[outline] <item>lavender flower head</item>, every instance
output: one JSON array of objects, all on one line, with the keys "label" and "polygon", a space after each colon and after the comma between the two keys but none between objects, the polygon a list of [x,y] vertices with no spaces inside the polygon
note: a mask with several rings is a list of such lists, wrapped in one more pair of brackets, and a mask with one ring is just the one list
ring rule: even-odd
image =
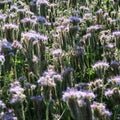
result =
[{"label": "lavender flower head", "polygon": [[43,99],[43,97],[39,95],[37,96],[32,96],[30,99],[33,101],[37,102],[41,102]]},{"label": "lavender flower head", "polygon": [[0,14],[0,21],[5,21],[5,20],[7,17],[7,15],[5,14]]},{"label": "lavender flower head", "polygon": [[105,77],[104,76],[105,74],[107,69],[109,68],[109,64],[108,63],[103,61],[98,61],[100,62],[97,62],[93,65],[92,66],[93,70],[95,71],[99,78]]},{"label": "lavender flower head", "polygon": [[18,120],[14,113],[14,110],[12,109],[7,109],[7,111],[6,111],[4,116],[4,120]]},{"label": "lavender flower head", "polygon": [[105,94],[106,97],[109,97],[113,95],[114,93],[115,92],[111,89],[107,89],[104,94]]},{"label": "lavender flower head", "polygon": [[34,31],[28,31],[30,32],[25,32],[21,34],[23,40],[41,40],[46,41],[47,40],[47,36],[37,33]]},{"label": "lavender flower head", "polygon": [[114,103],[114,105],[119,105],[120,101],[120,90],[118,86],[116,87],[107,89],[104,94],[105,96],[110,102]]},{"label": "lavender flower head", "polygon": [[41,16],[38,16],[36,19],[37,22],[40,23],[46,23],[46,21],[45,17]]},{"label": "lavender flower head", "polygon": [[10,31],[10,29],[17,30],[18,30],[18,25],[10,23],[8,23],[4,25],[2,29],[4,30],[4,31],[9,29]]},{"label": "lavender flower head", "polygon": [[87,32],[90,32],[98,30],[103,29],[104,26],[102,25],[93,25],[87,28]]},{"label": "lavender flower head", "polygon": [[14,40],[12,44],[12,48],[17,49],[22,49],[22,45],[19,41],[15,40]]},{"label": "lavender flower head", "polygon": [[120,37],[120,31],[115,31],[111,33],[115,36],[113,37]]},{"label": "lavender flower head", "polygon": [[110,79],[108,79],[108,83],[116,84],[116,85],[120,86],[120,76],[115,76]]},{"label": "lavender flower head", "polygon": [[100,118],[105,120],[109,120],[107,119],[113,114],[108,110],[107,110],[105,105],[103,103],[93,102],[93,104],[91,106],[92,110],[93,108],[95,118]]},{"label": "lavender flower head", "polygon": [[106,62],[100,61],[98,62],[97,62],[91,67],[95,70],[98,69],[108,68],[109,66],[110,65]]},{"label": "lavender flower head", "polygon": [[14,81],[16,82],[11,83],[11,87],[10,87],[9,91],[12,97],[10,101],[11,104],[17,102],[21,102],[25,100],[26,96],[24,94],[24,89],[23,89],[18,81]]},{"label": "lavender flower head", "polygon": [[92,18],[92,13],[85,13],[83,17],[83,20],[91,20]]},{"label": "lavender flower head", "polygon": [[56,73],[53,68],[52,66],[49,66],[48,70],[44,72],[42,77],[39,78],[38,83],[40,86],[44,86],[55,87],[56,85],[55,81],[56,82],[57,81],[61,81],[61,75]]},{"label": "lavender flower head", "polygon": [[40,77],[39,81],[38,79],[38,84],[41,86],[46,86],[55,87],[55,85],[54,80],[49,77]]},{"label": "lavender flower head", "polygon": [[63,97],[62,97],[64,102],[65,100],[66,102],[70,100],[71,99],[94,99],[95,97],[94,93],[87,91],[78,91],[77,89],[71,88],[72,89],[68,88],[67,91],[63,92]]},{"label": "lavender flower head", "polygon": [[78,17],[74,16],[72,16],[69,18],[70,22],[71,23],[76,24],[83,21],[82,20],[82,19]]},{"label": "lavender flower head", "polygon": [[0,51],[4,53],[9,52],[11,52],[13,48],[12,49],[12,44],[5,39],[4,39],[0,42],[0,46],[1,50]]},{"label": "lavender flower head", "polygon": [[85,120],[83,119],[87,120],[89,117],[89,120],[92,120],[92,116],[90,115],[92,115],[90,107],[90,100],[94,98],[95,98],[95,96],[92,92],[84,91],[80,90],[82,91],[78,91],[77,89],[73,88],[69,89],[71,88],[68,88],[67,91],[64,92],[62,97],[63,101],[65,101],[67,104],[72,116],[75,120],[81,120],[79,119]]},{"label": "lavender flower head", "polygon": [[45,5],[49,5],[49,0],[37,0],[36,4],[39,5],[44,4]]},{"label": "lavender flower head", "polygon": [[55,56],[60,56],[62,53],[62,49],[58,49],[60,48],[57,49],[52,51],[52,55]]},{"label": "lavender flower head", "polygon": [[23,18],[22,20],[21,18],[21,23],[27,23],[36,24],[36,19],[27,18]]}]

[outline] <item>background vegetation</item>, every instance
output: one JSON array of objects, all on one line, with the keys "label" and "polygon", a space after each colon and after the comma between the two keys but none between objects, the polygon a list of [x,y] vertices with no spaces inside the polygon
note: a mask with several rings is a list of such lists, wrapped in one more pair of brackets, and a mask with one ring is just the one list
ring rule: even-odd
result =
[{"label": "background vegetation", "polygon": [[3,120],[120,120],[120,46],[120,4],[119,0],[2,0],[0,3],[0,119]]}]

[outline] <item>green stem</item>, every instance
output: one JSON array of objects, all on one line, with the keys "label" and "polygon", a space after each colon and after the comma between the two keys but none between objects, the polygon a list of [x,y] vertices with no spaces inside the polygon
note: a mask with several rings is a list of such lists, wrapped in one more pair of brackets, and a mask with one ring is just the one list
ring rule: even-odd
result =
[{"label": "green stem", "polygon": [[21,105],[22,109],[21,107],[22,111],[22,116],[23,120],[25,120],[24,108],[23,103],[22,101]]},{"label": "green stem", "polygon": [[49,102],[47,102],[46,105],[46,120],[49,120]]}]

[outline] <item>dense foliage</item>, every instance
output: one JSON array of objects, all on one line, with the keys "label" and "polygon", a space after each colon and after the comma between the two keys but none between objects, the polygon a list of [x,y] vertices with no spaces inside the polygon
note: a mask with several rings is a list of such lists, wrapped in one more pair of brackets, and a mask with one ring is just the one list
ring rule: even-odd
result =
[{"label": "dense foliage", "polygon": [[119,0],[2,0],[0,3],[0,120],[120,120],[120,4]]}]

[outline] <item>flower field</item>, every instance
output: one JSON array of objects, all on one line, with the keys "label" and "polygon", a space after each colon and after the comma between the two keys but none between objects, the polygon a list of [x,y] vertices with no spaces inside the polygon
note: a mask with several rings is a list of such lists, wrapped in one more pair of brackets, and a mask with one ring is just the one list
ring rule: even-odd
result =
[{"label": "flower field", "polygon": [[120,120],[120,1],[118,0],[0,0],[0,120]]}]

